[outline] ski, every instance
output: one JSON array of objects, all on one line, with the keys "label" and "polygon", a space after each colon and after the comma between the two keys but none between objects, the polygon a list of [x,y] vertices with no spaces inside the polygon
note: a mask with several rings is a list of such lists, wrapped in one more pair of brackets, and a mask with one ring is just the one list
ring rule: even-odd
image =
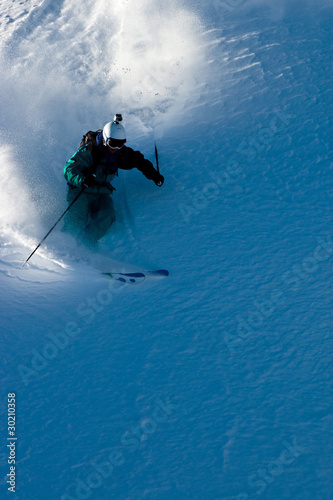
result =
[{"label": "ski", "polygon": [[156,270],[154,271],[137,272],[129,273],[123,273],[113,272],[101,273],[104,275],[112,279],[118,280],[124,283],[139,283],[143,281],[148,277],[159,277],[168,276],[169,272],[166,270]]}]

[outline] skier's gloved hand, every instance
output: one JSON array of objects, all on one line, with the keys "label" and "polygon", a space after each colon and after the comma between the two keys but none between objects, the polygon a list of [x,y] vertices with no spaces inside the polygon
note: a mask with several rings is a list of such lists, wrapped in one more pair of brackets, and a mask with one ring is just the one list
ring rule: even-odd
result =
[{"label": "skier's gloved hand", "polygon": [[94,174],[89,174],[83,179],[82,184],[84,187],[88,188],[93,186],[96,185],[96,175]]},{"label": "skier's gloved hand", "polygon": [[157,175],[155,177],[154,181],[157,186],[161,187],[163,185],[164,181],[164,177],[159,173],[157,173]]}]

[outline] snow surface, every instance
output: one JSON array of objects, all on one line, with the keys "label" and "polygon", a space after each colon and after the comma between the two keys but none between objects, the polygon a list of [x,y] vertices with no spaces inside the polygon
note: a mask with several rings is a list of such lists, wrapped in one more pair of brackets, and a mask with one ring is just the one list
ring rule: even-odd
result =
[{"label": "snow surface", "polygon": [[[332,0],[208,0],[202,5],[195,1],[123,0],[89,2],[85,0],[5,0],[0,5],[1,74],[0,157],[1,181],[0,269],[1,273],[1,498],[29,500],[83,499],[220,500],[273,499],[326,500],[333,499],[332,342],[333,219],[332,212]],[[63,166],[86,131],[103,126],[117,112],[123,113],[129,144],[154,162],[154,143],[156,139],[165,186],[158,188],[138,171],[121,172],[116,182],[117,222],[95,251],[85,249],[57,228],[25,268],[22,263],[66,207],[66,185],[62,175]],[[7,393],[17,393],[16,493],[8,492]],[[100,271],[168,268],[171,276],[134,285],[117,285],[101,276]]]}]

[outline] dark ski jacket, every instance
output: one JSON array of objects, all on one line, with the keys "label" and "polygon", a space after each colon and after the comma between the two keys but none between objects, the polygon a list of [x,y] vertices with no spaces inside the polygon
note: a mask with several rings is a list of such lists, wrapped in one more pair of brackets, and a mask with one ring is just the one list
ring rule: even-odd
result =
[{"label": "dark ski jacket", "polygon": [[75,187],[79,187],[83,186],[84,179],[91,174],[95,174],[95,185],[86,189],[87,193],[111,194],[108,185],[117,173],[118,169],[129,170],[136,168],[142,172],[146,178],[155,181],[159,179],[159,174],[150,161],[144,158],[141,152],[135,151],[131,148],[125,146],[113,154],[109,152],[107,148],[103,144],[102,131],[96,137],[97,146],[90,143],[78,149],[70,159],[66,163],[64,167],[64,176],[70,186]]}]

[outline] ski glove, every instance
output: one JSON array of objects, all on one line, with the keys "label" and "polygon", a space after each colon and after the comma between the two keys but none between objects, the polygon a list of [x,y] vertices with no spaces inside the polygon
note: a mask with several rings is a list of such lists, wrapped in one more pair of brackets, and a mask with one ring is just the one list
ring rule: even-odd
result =
[{"label": "ski glove", "polygon": [[159,173],[157,173],[157,175],[155,177],[154,181],[157,186],[161,187],[163,185],[164,181],[164,177]]},{"label": "ski glove", "polygon": [[84,187],[88,188],[93,186],[96,185],[96,180],[95,182],[96,175],[94,174],[89,174],[83,179],[82,184]]}]

